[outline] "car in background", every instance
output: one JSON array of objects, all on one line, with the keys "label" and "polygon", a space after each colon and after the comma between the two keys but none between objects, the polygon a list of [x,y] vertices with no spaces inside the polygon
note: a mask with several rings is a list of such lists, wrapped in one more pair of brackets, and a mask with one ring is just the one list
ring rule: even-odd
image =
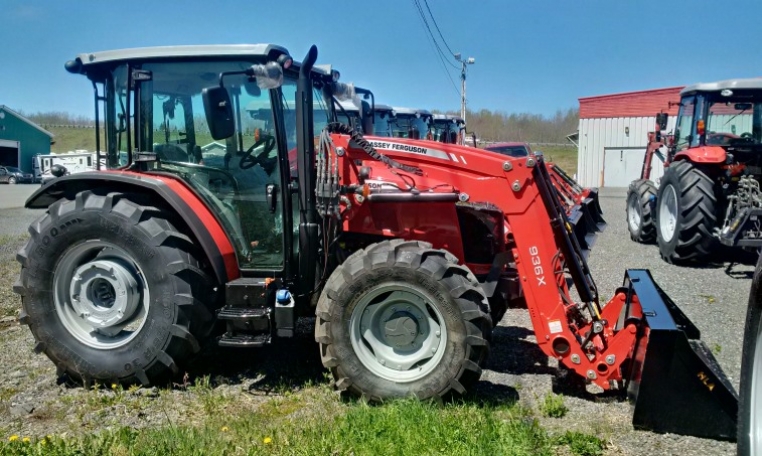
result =
[{"label": "car in background", "polygon": [[0,183],[10,184],[25,183],[33,183],[35,177],[30,173],[26,173],[18,168],[14,167],[6,167],[0,166]]},{"label": "car in background", "polygon": [[526,157],[532,155],[531,149],[528,143],[522,142],[502,142],[500,143],[490,144],[484,147],[484,150],[486,150],[514,157]]}]

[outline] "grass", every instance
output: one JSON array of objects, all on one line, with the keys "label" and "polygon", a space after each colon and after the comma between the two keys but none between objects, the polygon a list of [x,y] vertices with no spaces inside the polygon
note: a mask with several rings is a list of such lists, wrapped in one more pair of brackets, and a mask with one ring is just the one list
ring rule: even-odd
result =
[{"label": "grass", "polygon": [[537,421],[516,406],[482,407],[472,404],[452,404],[441,406],[415,400],[398,400],[379,406],[372,406],[359,402],[341,402],[324,386],[311,388],[303,392],[267,401],[256,412],[206,414],[204,422],[197,426],[167,424],[163,426],[141,430],[124,427],[73,437],[47,436],[34,437],[13,435],[6,437],[0,445],[0,454],[16,455],[129,454],[163,455],[228,454],[292,454],[369,455],[386,454],[553,455],[563,446],[574,455],[600,455],[604,444],[595,437],[577,433],[551,436],[538,425]]},{"label": "grass", "polygon": [[576,147],[543,146],[529,144],[535,152],[538,150],[542,151],[547,162],[552,162],[556,164],[565,171],[568,175],[573,177],[577,172],[577,161],[578,151]]},{"label": "grass", "polygon": [[[0,318],[4,317],[17,316],[20,305],[20,297],[12,291],[12,286],[18,276],[20,265],[15,259],[16,251],[21,248],[28,235],[9,236],[0,234]],[[1,330],[3,325],[0,325]]]},{"label": "grass", "polygon": [[568,410],[564,403],[563,396],[554,394],[549,392],[545,395],[544,399],[540,404],[540,410],[544,416],[548,417],[559,418],[565,416]]}]

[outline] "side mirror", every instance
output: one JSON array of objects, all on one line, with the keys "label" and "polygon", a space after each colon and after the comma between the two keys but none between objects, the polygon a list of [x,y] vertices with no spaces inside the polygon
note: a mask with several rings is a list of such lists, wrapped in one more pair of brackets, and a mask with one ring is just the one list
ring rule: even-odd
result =
[{"label": "side mirror", "polygon": [[665,129],[667,128],[668,118],[668,114],[666,113],[658,113],[656,116],[656,122],[658,126],[660,131]]},{"label": "side mirror", "polygon": [[215,86],[202,89],[202,96],[206,119],[212,138],[216,140],[230,138],[235,132],[235,125],[233,109],[230,98],[226,89],[221,86]]}]

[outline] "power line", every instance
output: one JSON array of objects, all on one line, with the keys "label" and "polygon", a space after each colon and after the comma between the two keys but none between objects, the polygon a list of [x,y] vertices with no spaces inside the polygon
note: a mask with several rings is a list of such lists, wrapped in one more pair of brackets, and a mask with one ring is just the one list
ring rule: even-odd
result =
[{"label": "power line", "polygon": [[[456,94],[460,95],[460,92],[457,88],[457,86],[454,81],[451,74],[447,68],[445,64],[446,60],[444,59],[443,54],[444,54],[439,47],[424,17],[422,8],[417,0],[413,0],[414,4],[418,10],[421,18],[429,33],[429,35],[433,42],[435,47],[434,51],[437,56],[442,64],[442,67],[456,93]],[[451,65],[457,69],[457,66],[451,64]]]},{"label": "power line", "polygon": [[424,0],[424,3],[435,26],[435,27],[439,34],[445,46],[453,57],[455,54],[449,46],[444,38],[432,13],[429,7],[427,0]]},{"label": "power line", "polygon": [[432,32],[422,8],[418,0],[414,0],[414,3],[416,6],[427,30],[429,35],[434,43],[439,54],[442,58],[447,63],[457,70],[459,69],[458,66],[449,61],[450,60],[445,60],[445,55],[438,43]]}]

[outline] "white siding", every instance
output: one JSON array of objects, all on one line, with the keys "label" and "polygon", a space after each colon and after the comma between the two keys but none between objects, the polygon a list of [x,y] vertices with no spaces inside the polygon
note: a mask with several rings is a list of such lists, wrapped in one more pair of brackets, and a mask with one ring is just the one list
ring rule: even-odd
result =
[{"label": "white siding", "polygon": [[[579,139],[577,180],[580,185],[588,187],[603,187],[603,178],[604,150],[608,148],[640,148],[645,149],[648,141],[647,134],[655,129],[655,116],[641,117],[579,119]],[[663,173],[658,157],[654,157],[652,169],[652,179],[658,179]],[[675,122],[675,116],[670,116],[666,132],[673,130]],[[629,128],[629,133],[625,133],[625,128]]]}]

